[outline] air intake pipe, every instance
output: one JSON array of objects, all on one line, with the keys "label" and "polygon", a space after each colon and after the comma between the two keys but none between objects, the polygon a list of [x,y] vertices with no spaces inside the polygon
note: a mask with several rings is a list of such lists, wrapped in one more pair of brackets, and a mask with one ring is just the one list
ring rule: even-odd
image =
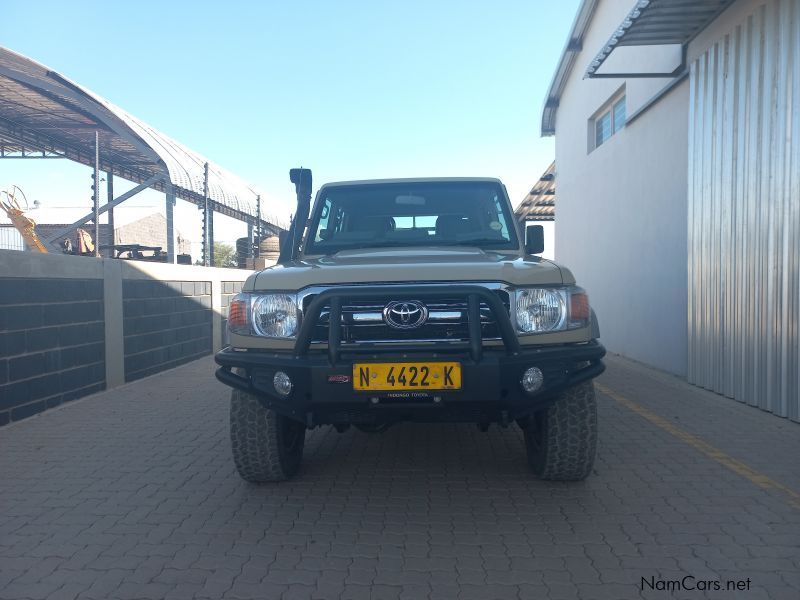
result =
[{"label": "air intake pipe", "polygon": [[296,259],[299,251],[307,221],[309,217],[312,185],[312,170],[302,168],[290,169],[290,181],[296,186],[297,208],[284,242],[281,247],[278,264],[285,264]]}]

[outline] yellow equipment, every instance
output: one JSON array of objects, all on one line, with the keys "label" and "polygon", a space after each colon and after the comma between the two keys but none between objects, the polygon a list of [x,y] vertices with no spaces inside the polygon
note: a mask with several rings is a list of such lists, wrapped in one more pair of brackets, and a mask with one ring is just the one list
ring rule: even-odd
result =
[{"label": "yellow equipment", "polygon": [[26,210],[27,208],[27,200],[21,189],[16,186],[12,186],[10,190],[0,192],[0,206],[5,212],[12,223],[22,236],[30,250],[43,253],[47,253],[48,251],[37,235],[35,229],[35,222],[31,219],[25,216],[17,198],[20,194],[25,202]]},{"label": "yellow equipment", "polygon": [[90,234],[86,230],[79,228],[77,231],[78,254],[84,254],[93,253],[95,249],[94,243]]}]

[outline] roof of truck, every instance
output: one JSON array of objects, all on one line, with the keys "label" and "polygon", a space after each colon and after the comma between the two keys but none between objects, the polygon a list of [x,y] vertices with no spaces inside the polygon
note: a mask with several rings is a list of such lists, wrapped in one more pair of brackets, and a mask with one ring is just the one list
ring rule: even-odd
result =
[{"label": "roof of truck", "polygon": [[405,178],[383,179],[361,180],[333,182],[323,184],[322,187],[347,186],[362,185],[389,184],[406,183],[429,183],[452,182],[489,182],[503,184],[498,178],[486,177],[428,177],[426,178]]}]

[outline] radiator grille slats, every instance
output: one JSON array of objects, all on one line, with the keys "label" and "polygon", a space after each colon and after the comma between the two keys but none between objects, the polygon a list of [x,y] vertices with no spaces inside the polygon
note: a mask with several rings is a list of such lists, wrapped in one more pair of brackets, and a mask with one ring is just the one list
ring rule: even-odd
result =
[{"label": "radiator grille slats", "polygon": [[[444,296],[425,300],[424,303],[428,310],[428,319],[420,328],[409,330],[399,330],[388,326],[383,319],[383,312],[386,305],[393,301],[410,301],[416,299],[404,296],[399,288],[397,294],[385,298],[365,300],[345,300],[342,305],[342,346],[363,343],[394,342],[469,341],[467,318],[467,298]],[[487,304],[480,302],[481,326],[482,340],[500,340],[500,334],[497,324]],[[327,342],[330,319],[330,308],[327,304],[323,309],[316,326],[312,343]],[[509,305],[509,294],[504,290],[495,290],[508,311]],[[315,296],[310,294],[304,300],[304,310]]]}]

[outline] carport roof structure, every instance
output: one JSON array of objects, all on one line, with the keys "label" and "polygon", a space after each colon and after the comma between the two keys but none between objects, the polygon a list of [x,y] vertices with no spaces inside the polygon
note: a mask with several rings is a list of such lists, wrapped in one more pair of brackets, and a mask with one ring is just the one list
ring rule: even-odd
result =
[{"label": "carport roof structure", "polygon": [[555,168],[555,162],[553,162],[542,175],[515,211],[515,216],[518,222],[524,225],[526,221],[555,221],[555,177],[556,173]]},{"label": "carport roof structure", "polygon": [[[175,196],[203,207],[208,197],[208,209],[253,224],[257,219],[259,193],[240,178],[172,139],[98,95],[37,62],[0,46],[0,158],[13,156],[34,158],[63,157],[93,167],[95,163],[95,132],[99,137],[99,168],[130,181],[167,192],[170,185]],[[208,164],[207,189],[205,170]],[[264,223],[269,229],[278,228]]]}]

